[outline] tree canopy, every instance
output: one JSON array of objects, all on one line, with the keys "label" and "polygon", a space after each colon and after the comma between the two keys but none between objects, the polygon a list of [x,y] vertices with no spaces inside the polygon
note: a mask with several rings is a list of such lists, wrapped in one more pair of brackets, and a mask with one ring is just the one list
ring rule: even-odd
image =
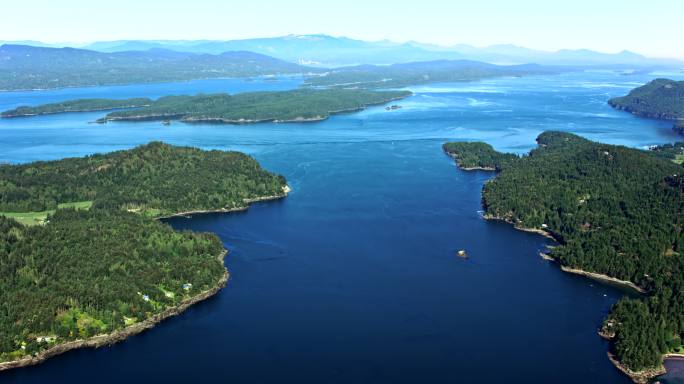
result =
[{"label": "tree canopy", "polygon": [[[684,202],[684,168],[658,153],[592,142],[572,134],[557,132],[545,132],[537,138],[539,147],[520,159],[496,157],[493,163],[500,171],[495,179],[483,187],[483,204],[487,215],[505,220],[517,226],[549,231],[561,244],[551,250],[551,255],[563,265],[634,282],[649,292],[648,296],[639,299],[625,298],[614,306],[606,322],[607,333],[614,334],[613,348],[618,358],[631,369],[637,370],[660,365],[663,353],[678,343],[684,330]],[[491,166],[493,157],[489,151],[482,152],[482,144],[469,143],[456,146],[448,144],[445,148],[457,149],[457,157],[470,159],[469,164]]]},{"label": "tree canopy", "polygon": [[233,95],[225,94],[201,94],[193,96],[167,96],[154,101],[150,106],[137,109],[112,112],[101,121],[116,120],[155,120],[178,119],[188,122],[248,123],[267,121],[276,121],[280,122],[322,120],[336,113],[359,110],[371,105],[382,104],[394,100],[410,96],[412,92],[404,91],[373,91],[354,89],[301,89],[281,92],[252,92]]},{"label": "tree canopy", "polygon": [[[218,287],[226,273],[220,256],[224,251],[221,241],[213,234],[174,231],[170,226],[152,218],[184,211],[229,209],[245,207],[249,201],[261,198],[284,196],[285,178],[265,171],[251,157],[237,152],[209,151],[154,142],[134,149],[106,154],[44,162],[0,166],[0,277],[0,362],[17,359],[63,342],[108,333],[147,319],[201,292]],[[47,218],[42,225],[23,225],[8,216],[7,212],[44,211]]]}]

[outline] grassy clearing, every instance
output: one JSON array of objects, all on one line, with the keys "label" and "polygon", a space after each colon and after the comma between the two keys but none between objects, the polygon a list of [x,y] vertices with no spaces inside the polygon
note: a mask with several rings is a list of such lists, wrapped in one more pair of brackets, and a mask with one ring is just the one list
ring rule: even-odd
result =
[{"label": "grassy clearing", "polygon": [[[0,215],[13,219],[24,225],[39,225],[44,224],[48,216],[54,213],[56,210],[45,210],[47,211],[25,212],[0,212]],[[78,210],[87,210],[92,206],[93,202],[91,201],[83,201],[79,202],[74,202],[58,204],[58,209],[74,208]]]},{"label": "grassy clearing", "polygon": [[672,161],[678,164],[683,164],[684,162],[684,152],[683,152],[679,154],[672,160]]}]

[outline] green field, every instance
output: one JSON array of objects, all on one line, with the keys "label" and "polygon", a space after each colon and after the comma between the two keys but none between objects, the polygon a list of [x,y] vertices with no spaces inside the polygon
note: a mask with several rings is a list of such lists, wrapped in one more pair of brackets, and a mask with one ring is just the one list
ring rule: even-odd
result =
[{"label": "green field", "polygon": [[[47,211],[27,212],[0,212],[0,215],[14,219],[24,225],[33,225],[44,224],[48,216],[54,214],[56,210],[45,210]],[[79,202],[62,203],[58,205],[58,209],[73,208],[79,210],[88,210],[92,205],[93,201],[81,201]]]},{"label": "green field", "polygon": [[684,162],[684,152],[683,152],[679,154],[672,160],[672,161],[678,164],[683,164]]}]

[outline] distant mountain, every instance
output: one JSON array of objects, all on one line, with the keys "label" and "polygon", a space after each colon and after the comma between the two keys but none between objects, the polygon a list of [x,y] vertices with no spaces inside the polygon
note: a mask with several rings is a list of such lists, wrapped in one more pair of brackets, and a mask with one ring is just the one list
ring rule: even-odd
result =
[{"label": "distant mountain", "polygon": [[617,53],[602,53],[589,50],[563,50],[552,52],[530,49],[513,45],[494,45],[486,47],[478,47],[462,44],[449,47],[414,42],[398,43],[385,40],[372,42],[325,35],[290,35],[281,37],[221,41],[202,40],[196,41],[168,40],[145,41],[128,40],[93,43],[85,48],[106,52],[114,52],[160,48],[186,52],[215,54],[227,51],[242,50],[264,54],[288,61],[310,65],[329,66],[338,66],[362,64],[388,64],[421,61],[466,59],[501,64],[512,64],[535,63],[552,65],[580,65],[595,66],[616,65],[659,66],[684,65],[682,61],[650,58],[628,51]]},{"label": "distant mountain", "polygon": [[7,44],[0,47],[0,90],[25,89],[41,89],[78,86],[174,81],[208,78],[233,77],[246,77],[263,75],[305,73],[317,70],[256,53],[243,51],[231,51],[215,55],[190,53],[157,48],[141,51],[130,51],[107,53],[71,48],[50,48]]},{"label": "distant mountain", "polygon": [[415,47],[409,44],[400,44],[387,41],[369,42],[341,37],[340,38],[323,35],[291,35],[282,37],[224,41],[129,41],[100,42],[89,45],[85,48],[106,52],[115,52],[129,50],[140,50],[154,48],[160,48],[197,53],[206,53],[215,54],[227,51],[242,50],[255,52],[279,58],[283,60],[309,65],[330,66],[338,66],[368,63],[373,64],[389,64],[400,62],[463,58],[458,52],[432,52]]}]

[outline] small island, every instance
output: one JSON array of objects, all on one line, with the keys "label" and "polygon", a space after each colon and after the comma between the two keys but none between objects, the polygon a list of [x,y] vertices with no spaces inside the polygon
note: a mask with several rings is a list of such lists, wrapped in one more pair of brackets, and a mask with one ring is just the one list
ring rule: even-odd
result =
[{"label": "small island", "polygon": [[79,99],[56,103],[51,103],[33,107],[29,106],[23,106],[10,110],[2,112],[0,116],[4,118],[26,117],[33,116],[74,112],[91,112],[141,107],[148,106],[152,103],[152,99],[144,98],[118,99],[99,99]]},{"label": "small island", "polygon": [[559,244],[545,253],[560,264],[565,271],[629,286],[644,293],[641,297],[624,298],[614,305],[604,323],[600,333],[611,341],[610,357],[616,366],[637,382],[643,383],[664,372],[662,359],[681,352],[684,329],[684,201],[684,168],[673,161],[680,153],[680,145],[647,151],[593,142],[572,134],[546,131],[537,138],[539,147],[523,157],[499,154],[483,143],[447,143],[443,148],[460,163],[470,168],[497,170],[497,176],[483,186],[482,199],[486,218],[506,221],[519,229],[537,232],[552,237]]},{"label": "small island", "polygon": [[656,119],[671,120],[675,122],[673,129],[679,133],[684,134],[684,81],[678,81],[662,79],[656,79],[640,87],[633,89],[628,95],[611,99],[607,102],[614,108],[632,113],[639,116]]},{"label": "small island", "polygon": [[266,171],[251,157],[237,152],[209,151],[154,142],[137,148],[100,155],[18,165],[0,165],[0,286],[0,371],[39,363],[48,358],[75,348],[100,346],[113,343],[152,327],[157,323],[218,292],[226,284],[229,275],[222,263],[227,251],[218,237],[209,233],[177,232],[157,218],[182,213],[245,210],[250,202],[284,197],[289,190],[283,177]]},{"label": "small island", "polygon": [[492,146],[486,143],[478,142],[450,142],[443,145],[444,151],[450,156],[454,158],[460,168],[464,170],[479,170],[494,171],[500,168],[502,165],[514,160],[518,159],[518,155],[501,153],[494,150]]}]

